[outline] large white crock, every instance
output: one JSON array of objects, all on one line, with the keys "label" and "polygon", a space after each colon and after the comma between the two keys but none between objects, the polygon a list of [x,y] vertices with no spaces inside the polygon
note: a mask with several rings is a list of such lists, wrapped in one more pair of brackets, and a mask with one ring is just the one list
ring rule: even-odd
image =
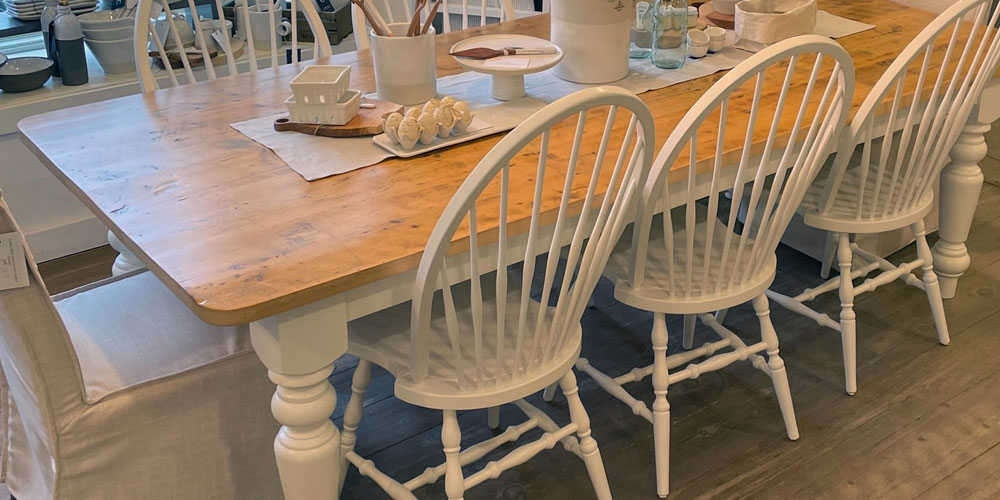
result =
[{"label": "large white crock", "polygon": [[605,83],[620,80],[628,74],[629,67],[628,50],[630,25],[634,16],[633,0],[551,0],[551,41],[563,50],[565,55],[561,63],[552,69],[555,75],[564,80],[581,83]]}]

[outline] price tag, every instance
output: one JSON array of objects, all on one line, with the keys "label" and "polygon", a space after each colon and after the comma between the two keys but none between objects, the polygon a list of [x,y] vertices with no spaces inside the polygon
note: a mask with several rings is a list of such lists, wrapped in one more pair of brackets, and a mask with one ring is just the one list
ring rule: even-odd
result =
[{"label": "price tag", "polygon": [[217,30],[211,33],[211,38],[215,41],[216,45],[219,49],[220,53],[226,54],[226,43],[223,37],[223,31]]},{"label": "price tag", "polygon": [[15,232],[0,235],[0,290],[24,287],[29,285],[24,249],[19,234]]}]

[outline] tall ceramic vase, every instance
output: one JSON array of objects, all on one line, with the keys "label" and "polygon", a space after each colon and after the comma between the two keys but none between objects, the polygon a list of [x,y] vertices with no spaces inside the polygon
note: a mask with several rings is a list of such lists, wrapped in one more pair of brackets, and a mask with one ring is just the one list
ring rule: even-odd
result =
[{"label": "tall ceramic vase", "polygon": [[562,49],[565,55],[561,63],[553,69],[555,75],[564,80],[580,83],[605,83],[620,80],[628,74],[628,56],[629,30],[634,14],[633,0],[551,0],[551,41]]}]

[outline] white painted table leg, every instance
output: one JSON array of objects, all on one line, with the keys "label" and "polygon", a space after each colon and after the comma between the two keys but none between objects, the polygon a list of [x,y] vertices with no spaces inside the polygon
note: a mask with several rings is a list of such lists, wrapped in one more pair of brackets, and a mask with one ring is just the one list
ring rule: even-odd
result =
[{"label": "white painted table leg", "polygon": [[336,407],[336,393],[326,378],[333,372],[333,363],[347,349],[346,310],[342,297],[336,297],[252,323],[251,336],[254,349],[269,371],[269,377],[278,386],[271,403],[272,415],[282,426],[275,440],[274,449],[285,500],[336,500],[339,496],[341,469],[341,435],[329,418]]},{"label": "white painted table leg", "polygon": [[984,178],[978,164],[987,154],[988,148],[983,135],[990,130],[990,124],[979,122],[978,113],[974,112],[955,145],[950,153],[950,161],[945,167],[941,175],[939,198],[940,207],[939,226],[939,240],[933,248],[934,267],[938,277],[943,298],[955,297],[958,278],[967,270],[971,262],[965,243],[967,239],[975,212]]},{"label": "white painted table leg", "polygon": [[140,269],[144,267],[143,263],[116,237],[112,231],[108,231],[108,240],[111,247],[119,253],[112,267],[112,275],[117,276],[135,270]]}]

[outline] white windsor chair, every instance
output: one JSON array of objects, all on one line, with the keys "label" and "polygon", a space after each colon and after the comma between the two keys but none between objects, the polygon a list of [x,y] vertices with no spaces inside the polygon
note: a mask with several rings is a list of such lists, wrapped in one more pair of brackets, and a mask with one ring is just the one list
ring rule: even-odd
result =
[{"label": "white windsor chair", "polygon": [[[218,14],[218,19],[204,19],[194,22],[189,18],[198,16],[194,0],[188,0],[187,19],[176,18],[168,0],[139,0],[135,24],[135,61],[141,89],[145,92],[159,89],[158,77],[163,75],[153,71],[154,60],[162,67],[171,86],[246,72],[255,72],[262,67],[276,67],[283,64],[299,62],[301,52],[311,51],[314,58],[326,57],[332,54],[330,42],[313,0],[290,0],[290,5],[285,9],[285,0],[256,0],[254,6],[248,6],[249,0],[238,0],[233,7],[234,19],[226,19],[221,0],[214,0],[214,9]],[[313,38],[312,42],[299,42],[299,14],[306,20]],[[288,55],[279,30],[284,14],[289,14]],[[255,23],[250,19],[265,17],[266,37],[254,34]],[[218,36],[213,33],[228,34],[227,20],[240,34],[241,41],[232,40],[230,36]],[[185,43],[181,35],[188,30],[192,31],[194,41]],[[160,20],[161,29],[157,29],[156,19],[162,14],[166,16]],[[250,12],[254,7],[261,12]]]},{"label": "white windsor chair", "polygon": [[[342,456],[364,475],[373,479],[395,499],[413,499],[412,489],[435,482],[443,475],[448,499],[462,499],[466,490],[517,465],[557,443],[583,459],[599,499],[611,500],[605,469],[571,370],[581,349],[580,319],[605,263],[625,225],[632,220],[638,189],[652,159],[653,123],[651,113],[637,97],[618,87],[596,87],[572,94],[545,107],[504,137],[483,159],[457,191],[432,232],[418,268],[412,301],[349,323],[350,353],[362,358],[352,381],[352,393],[343,420]],[[396,377],[395,395],[408,403],[443,411],[442,440],[446,461],[401,485],[353,451],[372,362],[384,367]],[[512,402],[529,418],[495,437],[460,451],[461,436],[455,410],[490,408]],[[523,399],[558,381],[569,400],[571,424],[562,427]],[[461,468],[482,458],[486,453],[536,427],[546,431],[538,440],[519,447],[466,478]],[[595,116],[607,116],[604,126],[585,133],[585,124]]]},{"label": "white windsor chair", "polygon": [[[518,13],[525,14],[534,12],[533,2],[523,0],[443,0],[436,15],[442,16],[439,33],[445,33],[456,30],[482,26],[495,22],[501,22],[514,19]],[[412,11],[410,0],[365,0],[369,7],[373,7],[386,23],[409,22]],[[369,33],[369,26],[358,5],[352,5],[352,17],[354,37],[359,50],[370,48]],[[428,0],[426,6],[421,12],[421,27],[426,21],[428,12],[435,1]]]},{"label": "white windsor chair", "polygon": [[[926,291],[940,343],[947,346],[949,339],[942,297],[926,238],[923,220],[934,204],[933,187],[986,82],[992,77],[1000,60],[1000,33],[988,26],[996,26],[1000,10],[989,16],[991,0],[965,0],[955,3],[929,24],[901,53],[874,86],[851,123],[828,178],[815,184],[807,193],[800,208],[805,224],[830,232],[820,275],[826,279],[835,254],[841,275],[791,298],[769,290],[768,296],[781,305],[841,333],[847,393],[853,395],[857,390],[856,359],[856,314],[853,307],[855,297],[898,279]],[[851,243],[851,234],[887,232],[909,226],[915,236],[918,259],[898,266]],[[803,305],[824,293],[838,289],[842,306],[838,322]],[[877,270],[882,272],[856,286],[852,282]],[[857,267],[851,263],[856,256],[863,264]],[[922,280],[912,273],[921,267]]]},{"label": "white windsor chair", "polygon": [[[687,112],[658,154],[643,192],[631,243],[624,241],[611,257],[605,274],[615,282],[615,296],[620,302],[655,313],[651,336],[654,363],[612,379],[581,358],[576,367],[592,376],[600,386],[653,424],[657,494],[664,498],[669,492],[669,442],[670,410],[667,395],[669,385],[745,360],[771,377],[789,438],[799,438],[787,377],[764,293],[776,274],[776,247],[801,198],[833,148],[848,113],[855,83],[852,59],[836,42],[824,37],[808,35],[779,42],[747,59],[719,80]],[[762,341],[748,345],[709,313],[752,301],[760,323]],[[668,334],[665,314],[685,314],[684,351],[667,357]],[[625,391],[624,385],[651,376],[655,399],[651,408]],[[692,350],[695,315],[722,338]],[[747,223],[738,231],[738,200],[745,200],[748,206]],[[726,143],[727,129],[735,127],[743,137]],[[761,105],[765,92],[776,96],[775,106]],[[733,191],[731,207],[726,208],[725,192]],[[762,149],[752,146],[764,142]]]}]

